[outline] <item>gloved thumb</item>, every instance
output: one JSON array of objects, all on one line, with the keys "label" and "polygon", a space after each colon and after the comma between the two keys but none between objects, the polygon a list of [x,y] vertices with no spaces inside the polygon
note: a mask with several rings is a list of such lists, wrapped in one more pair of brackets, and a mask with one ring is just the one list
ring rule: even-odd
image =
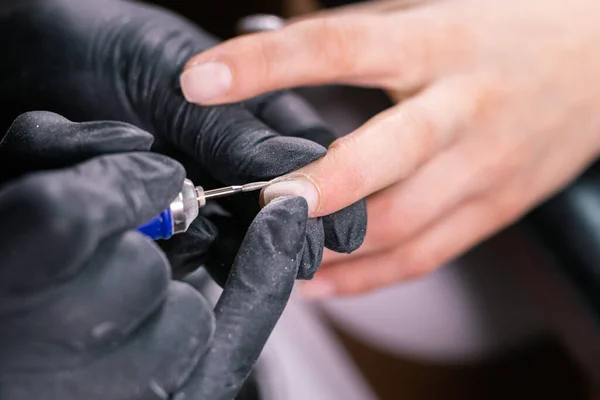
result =
[{"label": "gloved thumb", "polygon": [[57,114],[44,111],[36,111],[23,114],[16,118],[0,142],[0,181],[12,179],[29,172],[67,167],[102,154],[142,151],[149,151],[153,141],[153,135],[129,124],[112,121],[98,121],[82,123],[75,123]]}]

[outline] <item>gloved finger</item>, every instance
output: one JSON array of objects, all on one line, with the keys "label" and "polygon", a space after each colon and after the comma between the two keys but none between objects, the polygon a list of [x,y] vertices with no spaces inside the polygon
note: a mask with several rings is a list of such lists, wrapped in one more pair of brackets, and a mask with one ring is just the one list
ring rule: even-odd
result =
[{"label": "gloved finger", "polygon": [[66,167],[102,154],[136,151],[149,151],[153,140],[151,134],[131,125],[119,122],[103,121],[80,123],[74,123],[57,114],[46,112],[30,112],[21,115],[13,122],[0,144],[0,175],[3,180],[13,178],[28,172]]},{"label": "gloved finger", "polygon": [[[121,341],[140,325],[165,299],[170,281],[170,273],[167,261],[152,242],[133,231],[104,242],[97,250],[95,256],[85,263],[80,272],[72,280],[56,280],[51,289],[30,294],[25,302],[21,296],[3,297],[2,310],[6,317],[6,327],[2,333],[3,338],[10,339],[2,342],[17,347],[22,344],[24,348],[2,351],[13,366],[24,367],[37,365],[41,368],[76,366],[84,354],[86,348],[101,347],[108,343]],[[28,337],[26,332],[35,332],[38,342],[48,344],[49,349],[43,352],[38,349],[27,349]],[[55,365],[46,365],[52,353],[60,362]],[[51,343],[64,344],[52,349]],[[12,354],[18,355],[17,359],[9,359]]]},{"label": "gloved finger", "polygon": [[173,274],[175,279],[180,279],[193,272],[206,262],[207,253],[217,237],[218,230],[208,219],[199,216],[192,223],[185,233],[177,235],[166,241],[158,241],[157,243],[166,254],[172,267]]},{"label": "gloved finger", "polygon": [[[140,115],[143,125],[160,137],[196,160],[200,168],[221,184],[239,184],[257,180],[268,180],[312,162],[325,154],[325,149],[313,143],[295,138],[282,137],[252,115],[249,111],[238,105],[230,105],[215,107],[201,107],[187,102],[177,84],[179,75],[186,62],[196,53],[218,43],[217,39],[174,16],[151,8],[141,10],[134,8],[137,14],[143,13],[148,20],[159,18],[165,25],[169,19],[174,27],[172,36],[163,32],[164,41],[157,45],[154,35],[145,35],[138,31],[139,41],[124,43],[126,52],[140,55],[128,61],[129,70],[144,71],[144,79],[147,87],[152,88],[152,92],[132,93],[132,107],[141,110]],[[146,60],[152,60],[156,68],[149,69]]]},{"label": "gloved finger", "polygon": [[[104,243],[96,258],[88,264],[81,275],[48,291],[41,292],[25,301],[18,302],[3,319],[0,346],[2,354],[0,381],[2,394],[12,399],[44,398],[50,400],[61,400],[67,397],[95,400],[105,399],[124,400],[133,398],[164,399],[185,381],[202,355],[206,352],[215,328],[213,313],[209,304],[201,295],[188,285],[169,281],[168,264],[155,245],[137,233],[129,232],[121,238]],[[32,343],[31,332],[35,332],[35,342]],[[28,385],[29,379],[37,384]]]},{"label": "gloved finger", "polygon": [[309,141],[291,137],[282,137],[256,118],[246,110],[237,106],[228,106],[205,108],[180,103],[170,105],[176,109],[167,110],[168,115],[172,120],[173,127],[168,133],[174,145],[195,159],[201,167],[220,183],[227,185],[269,180],[296,169],[320,158],[327,152],[323,147]]},{"label": "gloved finger", "polygon": [[275,130],[285,136],[297,137],[310,140],[326,148],[336,139],[335,135],[327,126],[315,109],[305,100],[300,96],[289,90],[282,90],[275,92],[267,93],[248,100],[243,103],[254,115]]},{"label": "gloved finger", "polygon": [[217,324],[213,345],[187,383],[177,394],[183,398],[222,400],[229,400],[233,398],[247,377],[285,306],[292,290],[303,248],[308,211],[306,202],[299,198],[286,198],[264,208],[250,227],[235,263],[233,271],[215,308]]},{"label": "gloved finger", "polygon": [[[271,127],[285,135],[308,139],[327,148],[336,140],[336,135],[329,129],[313,107],[299,95],[288,90],[266,94],[250,100],[245,103],[254,114]],[[366,202],[362,199],[335,213],[323,216],[322,220],[325,238],[325,246],[330,249],[342,253],[349,253],[359,248],[364,239],[367,221]]]},{"label": "gloved finger", "polygon": [[[237,253],[243,242],[248,226],[238,219],[227,216],[212,216],[211,219],[219,229],[219,238],[209,250],[204,259],[205,265],[211,276],[220,286],[224,286],[230,272]],[[307,221],[306,232],[304,240],[304,250],[301,256],[298,271],[296,278],[304,280],[312,279],[321,263],[323,253],[324,239],[323,227],[320,219],[311,219]]]},{"label": "gloved finger", "polygon": [[[12,263],[22,266],[17,272],[8,265],[0,265],[0,293],[16,291],[20,293],[38,289],[57,279],[66,279],[78,272],[83,260],[92,257],[98,244],[113,234],[136,228],[160,213],[180,191],[184,177],[184,170],[176,161],[160,155],[148,153],[130,153],[98,157],[69,169],[34,174],[7,185],[0,194],[0,254],[11,254]],[[30,247],[32,242],[36,244],[35,251],[14,253],[12,249]]]},{"label": "gloved finger", "polygon": [[[69,398],[92,400],[128,400],[138,398],[146,400],[165,400],[189,375],[189,370],[193,368],[202,354],[207,338],[196,334],[193,329],[198,326],[206,326],[207,322],[198,311],[205,310],[208,305],[190,288],[184,293],[170,293],[160,313],[156,318],[149,319],[148,323],[139,334],[134,335],[116,351],[108,347],[102,351],[92,365],[86,364],[85,368],[78,366],[61,369],[54,368],[45,374],[35,373],[36,371],[0,374],[0,393],[2,397],[17,400],[42,399],[47,400],[62,400]],[[173,282],[174,286],[183,284]]]}]

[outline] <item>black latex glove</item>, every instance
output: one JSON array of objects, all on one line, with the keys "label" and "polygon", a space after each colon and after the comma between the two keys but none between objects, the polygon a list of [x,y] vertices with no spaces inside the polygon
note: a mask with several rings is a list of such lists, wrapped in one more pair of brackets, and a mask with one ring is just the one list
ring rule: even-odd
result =
[{"label": "black latex glove", "polygon": [[[186,103],[178,86],[178,77],[186,61],[193,55],[216,43],[215,39],[183,19],[160,8],[118,0],[25,0],[11,12],[4,14],[0,21],[0,34],[4,39],[0,47],[3,58],[0,68],[0,106],[4,126],[21,112],[39,109],[54,111],[76,121],[107,119],[129,122],[150,132],[156,137],[155,150],[171,155],[183,163],[194,182],[207,188],[270,179],[295,170],[323,156],[327,150],[313,141],[328,145],[334,138],[309,107],[290,92],[257,100],[248,107],[240,105],[201,107]],[[203,251],[198,253],[194,230],[164,246],[178,263],[207,263],[222,283],[246,228],[259,209],[256,193],[224,200],[220,203],[234,218],[219,215],[213,218],[220,230],[218,243],[208,255]],[[349,252],[361,245],[366,228],[366,213],[363,201],[333,215],[309,221],[300,277],[310,278],[320,263],[323,245],[338,252]],[[314,141],[300,139],[292,136],[306,137]]]},{"label": "black latex glove", "polygon": [[[60,165],[66,159],[91,158],[73,167],[29,174],[2,186],[0,195],[0,400],[73,400],[232,399],[249,372],[289,297],[302,254],[307,220],[307,204],[302,198],[285,198],[268,205],[258,214],[241,246],[228,281],[213,313],[207,301],[188,284],[170,280],[170,267],[164,255],[154,243],[133,230],[164,209],[180,189],[185,175],[183,167],[170,158],[145,151],[151,144],[151,136],[130,125],[108,122],[74,124],[55,114],[40,112],[21,116],[12,126],[0,148],[3,156],[28,154],[44,169]],[[92,138],[79,147],[65,146],[80,136]],[[112,155],[97,155],[103,151],[120,152]]]}]

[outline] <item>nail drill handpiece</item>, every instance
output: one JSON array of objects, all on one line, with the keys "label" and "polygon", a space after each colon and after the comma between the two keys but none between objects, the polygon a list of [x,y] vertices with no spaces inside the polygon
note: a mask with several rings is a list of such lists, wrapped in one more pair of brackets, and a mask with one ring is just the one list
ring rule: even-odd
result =
[{"label": "nail drill handpiece", "polygon": [[171,202],[170,206],[159,215],[147,223],[137,229],[139,231],[154,240],[163,239],[167,239],[176,234],[186,232],[193,220],[198,217],[199,208],[206,206],[207,200],[225,197],[239,193],[248,192],[259,190],[269,185],[271,182],[255,182],[243,185],[236,185],[205,191],[201,186],[195,187],[190,180],[186,179],[181,191],[175,199]]}]

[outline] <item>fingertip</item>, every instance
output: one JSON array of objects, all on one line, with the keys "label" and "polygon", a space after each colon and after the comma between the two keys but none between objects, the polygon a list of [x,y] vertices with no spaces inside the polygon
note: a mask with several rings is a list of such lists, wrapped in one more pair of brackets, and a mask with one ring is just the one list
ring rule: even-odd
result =
[{"label": "fingertip", "polygon": [[324,231],[322,221],[320,218],[314,218],[307,221],[304,240],[304,245],[300,263],[298,273],[296,278],[300,280],[309,280],[313,278],[316,272],[317,272],[322,261],[324,246]]},{"label": "fingertip", "polygon": [[276,179],[273,184],[266,187],[261,193],[261,204],[268,205],[278,199],[289,197],[299,197],[304,199],[307,209],[307,213],[311,216],[319,210],[320,198],[320,191],[315,182],[311,180],[309,176],[300,174],[292,174]]},{"label": "fingertip", "polygon": [[180,76],[180,83],[183,95],[188,102],[204,105],[215,104],[224,99],[227,93],[231,90],[233,82],[233,74],[231,68],[226,63],[218,61],[210,61],[202,63],[199,62],[186,67]]},{"label": "fingertip", "polygon": [[29,131],[39,127],[40,125],[45,128],[52,127],[59,125],[63,125],[72,124],[73,122],[58,114],[47,111],[30,111],[19,115],[12,123],[9,130],[25,131]]},{"label": "fingertip", "polygon": [[366,200],[361,200],[332,214],[323,217],[323,223],[325,231],[325,243],[328,248],[337,252],[349,254],[359,249],[365,239],[367,228],[367,219]]},{"label": "fingertip", "polygon": [[262,33],[231,39],[215,46],[202,53],[196,55],[187,62],[180,76],[180,84],[184,97],[190,102],[205,105],[213,105],[236,102],[247,99],[274,89],[271,85],[273,77],[265,73],[265,67],[261,49],[264,45],[261,34]]},{"label": "fingertip", "polygon": [[279,197],[272,200],[261,212],[255,220],[264,219],[275,216],[276,222],[271,224],[273,229],[277,229],[277,224],[284,226],[288,232],[282,231],[281,237],[287,236],[286,241],[292,242],[296,242],[302,245],[299,255],[299,261],[297,279],[304,280],[311,279],[317,271],[322,259],[324,244],[324,229],[320,218],[312,219],[308,219],[308,206],[306,200],[302,197]]}]

